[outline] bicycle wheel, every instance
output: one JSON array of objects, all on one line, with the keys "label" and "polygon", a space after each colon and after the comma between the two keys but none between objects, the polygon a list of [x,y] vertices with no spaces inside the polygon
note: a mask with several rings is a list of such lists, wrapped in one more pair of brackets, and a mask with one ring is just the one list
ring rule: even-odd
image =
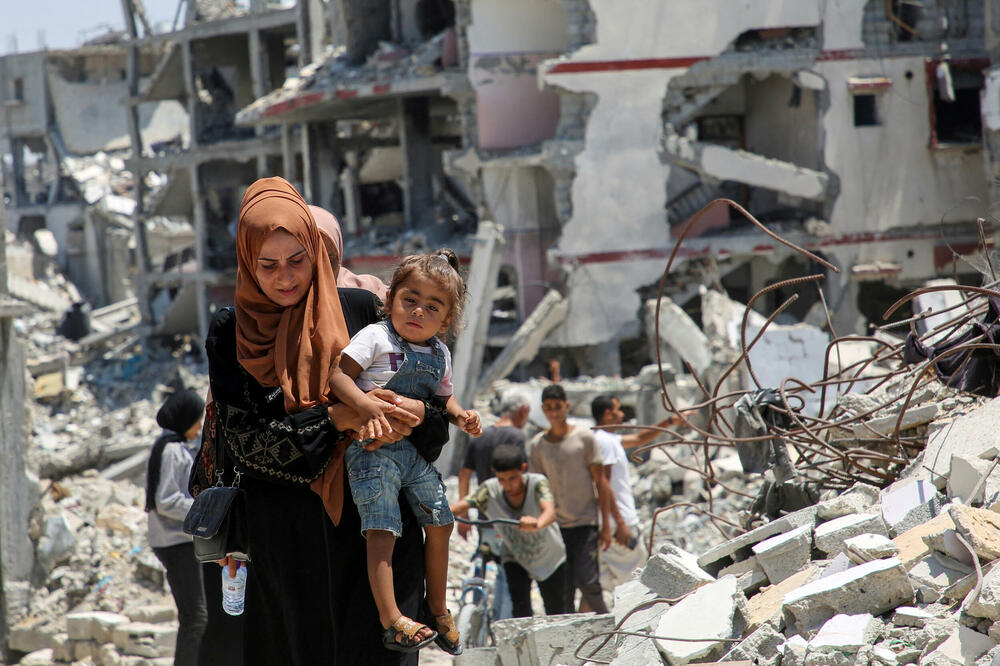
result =
[{"label": "bicycle wheel", "polygon": [[479,606],[472,604],[466,604],[460,609],[457,620],[457,627],[460,634],[463,646],[468,647],[483,647],[483,638],[481,634],[483,615],[483,611]]}]

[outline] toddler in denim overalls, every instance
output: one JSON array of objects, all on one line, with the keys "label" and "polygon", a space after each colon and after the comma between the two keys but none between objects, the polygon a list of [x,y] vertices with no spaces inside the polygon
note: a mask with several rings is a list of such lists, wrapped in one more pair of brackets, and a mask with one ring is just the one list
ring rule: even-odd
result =
[{"label": "toddler in denim overalls", "polygon": [[[386,415],[396,406],[364,392],[378,387],[406,397],[424,401],[437,396],[445,400],[449,419],[469,435],[478,436],[482,430],[477,412],[463,409],[452,393],[450,352],[437,336],[446,333],[459,318],[465,291],[454,252],[443,250],[436,253],[407,256],[397,269],[388,292],[386,307],[389,319],[362,329],[341,354],[340,371],[331,376],[331,386],[336,396],[357,410],[363,422],[358,441],[352,442],[344,455],[352,495],[361,517],[361,529],[367,540],[369,576],[384,632],[383,645],[395,651],[416,651],[433,640],[452,655],[461,653],[457,628],[446,606],[448,542],[454,521],[440,476],[431,464],[422,458],[408,438],[391,443],[379,444],[392,430]],[[391,564],[392,547],[402,528],[398,500],[401,491],[426,534],[426,573],[427,601],[437,625],[437,632],[402,615],[394,599]]]}]

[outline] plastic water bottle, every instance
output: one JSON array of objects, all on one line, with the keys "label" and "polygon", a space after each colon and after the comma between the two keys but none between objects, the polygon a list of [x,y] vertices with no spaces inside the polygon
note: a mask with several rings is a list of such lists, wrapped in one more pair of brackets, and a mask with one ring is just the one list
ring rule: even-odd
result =
[{"label": "plastic water bottle", "polygon": [[247,572],[245,564],[241,563],[234,578],[229,578],[229,567],[222,567],[222,606],[226,613],[232,616],[238,616],[243,614],[245,597]]}]

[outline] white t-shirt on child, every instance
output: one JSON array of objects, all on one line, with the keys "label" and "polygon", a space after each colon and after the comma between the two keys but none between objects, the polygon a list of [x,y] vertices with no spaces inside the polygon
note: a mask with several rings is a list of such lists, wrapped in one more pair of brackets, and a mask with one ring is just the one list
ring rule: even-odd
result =
[{"label": "white t-shirt on child", "polygon": [[[402,364],[404,356],[402,348],[395,343],[386,326],[380,323],[375,323],[367,326],[356,334],[342,352],[355,361],[363,369],[356,380],[357,385],[362,391],[367,391],[385,386]],[[445,367],[443,379],[436,392],[437,396],[449,396],[453,395],[452,374],[452,365],[450,352],[445,344],[439,341],[439,347],[443,352]],[[431,347],[412,343],[408,343],[415,352],[432,353]]]}]

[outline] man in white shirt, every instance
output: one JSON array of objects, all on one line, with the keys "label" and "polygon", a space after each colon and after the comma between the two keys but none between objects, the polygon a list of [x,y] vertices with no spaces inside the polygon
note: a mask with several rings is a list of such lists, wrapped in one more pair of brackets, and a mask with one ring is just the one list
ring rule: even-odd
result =
[{"label": "man in white shirt", "polygon": [[[609,549],[600,553],[600,577],[602,588],[611,592],[617,586],[630,580],[632,572],[645,563],[649,555],[645,538],[642,532],[633,494],[629,463],[625,450],[651,443],[660,433],[654,430],[644,430],[635,434],[622,435],[616,430],[606,430],[603,426],[618,425],[624,422],[624,415],[618,399],[608,395],[600,395],[592,401],[591,410],[596,423],[594,435],[601,449],[605,475],[609,482],[613,497],[610,513],[616,525],[612,544]],[[677,423],[677,418],[672,416],[659,423],[657,427],[664,427]]]}]

